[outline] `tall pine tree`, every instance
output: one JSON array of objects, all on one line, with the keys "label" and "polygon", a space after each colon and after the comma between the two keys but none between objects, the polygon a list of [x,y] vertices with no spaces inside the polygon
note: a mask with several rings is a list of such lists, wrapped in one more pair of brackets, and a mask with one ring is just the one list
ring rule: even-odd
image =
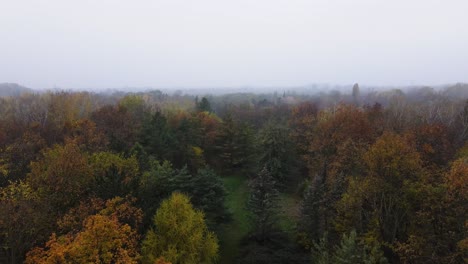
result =
[{"label": "tall pine tree", "polygon": [[278,192],[275,186],[275,180],[265,166],[259,173],[259,174],[250,181],[249,186],[251,191],[248,203],[248,208],[252,214],[252,225],[253,230],[252,235],[261,243],[269,238],[267,237],[272,234],[275,229],[275,224],[277,219],[278,207]]}]

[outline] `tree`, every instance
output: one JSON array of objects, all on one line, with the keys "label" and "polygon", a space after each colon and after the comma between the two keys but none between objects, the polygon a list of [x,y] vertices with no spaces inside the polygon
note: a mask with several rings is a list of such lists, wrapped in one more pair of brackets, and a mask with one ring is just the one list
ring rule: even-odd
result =
[{"label": "tree", "polygon": [[68,142],[63,146],[57,145],[50,149],[45,150],[41,159],[36,162],[31,162],[31,172],[27,177],[27,183],[43,197],[48,200],[55,209],[59,212],[63,212],[72,207],[89,194],[91,185],[93,182],[93,173],[88,161],[88,155],[82,152],[79,147],[73,142]]},{"label": "tree", "polygon": [[233,173],[234,171],[251,172],[254,162],[254,157],[255,147],[252,129],[248,124],[240,122],[236,122],[231,115],[227,115],[224,119],[219,132],[216,144],[217,149],[222,168],[228,172]]},{"label": "tree", "polygon": [[303,261],[303,256],[291,242],[288,235],[280,229],[277,223],[278,221],[279,207],[278,203],[279,199],[275,181],[265,166],[264,166],[260,172],[253,178],[249,181],[250,195],[247,204],[247,208],[250,212],[250,231],[242,241],[239,259],[239,263],[257,264],[280,263],[298,263]]},{"label": "tree", "polygon": [[332,262],[338,264],[353,264],[357,263],[368,264],[383,264],[388,263],[377,245],[370,249],[365,245],[362,245],[358,240],[356,231],[352,230],[349,235],[343,234],[340,245],[336,247]]},{"label": "tree", "polygon": [[314,133],[310,140],[303,143],[308,146],[308,155],[305,157],[312,176],[315,172],[323,170],[329,176],[326,180],[327,182],[335,180],[341,173],[348,174],[360,174],[362,156],[368,146],[376,136],[366,113],[355,106],[342,104],[335,109],[324,110],[319,113],[317,125]]},{"label": "tree", "polygon": [[138,187],[140,173],[139,172],[139,165],[135,156],[125,158],[119,155],[108,152],[99,152],[89,156],[89,164],[93,171],[94,180],[93,193],[97,196],[103,199],[109,199],[118,196],[135,195]]},{"label": "tree", "polygon": [[203,151],[203,155],[208,164],[216,164],[218,157],[216,154],[216,140],[218,136],[220,125],[221,127],[221,120],[218,116],[213,113],[201,112],[195,113],[194,119],[197,124],[199,128],[200,142],[200,146]]},{"label": "tree", "polygon": [[449,131],[447,127],[441,124],[427,124],[416,127],[413,131],[410,132],[415,141],[417,150],[420,154],[423,162],[425,166],[440,167],[446,166],[449,161],[453,157],[454,153],[454,148],[453,144],[449,140]]},{"label": "tree", "polygon": [[186,164],[190,172],[196,172],[197,169],[204,166],[203,150],[199,147],[201,144],[201,133],[199,123],[186,112],[184,111],[180,111],[168,116],[168,123],[174,140],[172,150],[174,153],[170,161],[178,168],[185,166]]},{"label": "tree", "polygon": [[154,227],[148,231],[142,245],[143,263],[153,264],[159,257],[164,257],[165,260],[175,264],[214,263],[217,258],[218,252],[218,244],[216,236],[207,229],[203,213],[193,208],[187,196],[176,192],[171,195],[171,197],[163,201],[156,213],[153,221]]},{"label": "tree", "polygon": [[103,132],[98,130],[95,123],[87,119],[82,119],[74,121],[65,123],[63,130],[65,141],[69,141],[71,140],[75,141],[78,146],[82,149],[91,152],[102,151],[106,149],[108,144],[108,140],[105,136]]},{"label": "tree", "polygon": [[266,241],[268,237],[276,228],[275,226],[277,221],[278,205],[278,192],[275,186],[276,185],[275,181],[265,166],[258,174],[258,175],[251,180],[249,184],[250,190],[250,196],[248,202],[248,208],[252,214],[252,235],[261,243]]},{"label": "tree", "polygon": [[9,180],[14,181],[19,180],[23,180],[28,172],[30,171],[29,164],[40,157],[40,151],[47,146],[45,141],[39,134],[38,127],[34,126],[24,131],[21,136],[17,138],[10,144],[5,147],[4,150],[0,150],[0,160],[3,160],[3,165],[5,169],[5,177],[0,179],[0,186],[4,186]]},{"label": "tree", "polygon": [[129,94],[124,97],[118,102],[118,107],[121,108],[126,109],[126,111],[130,114],[132,122],[135,122],[139,128],[143,120],[149,112],[149,108],[146,104],[144,99],[143,96],[137,95]]},{"label": "tree", "polygon": [[202,112],[212,112],[212,109],[210,104],[207,98],[205,97],[203,97],[200,102],[198,102],[196,106],[197,110],[197,111]]},{"label": "tree", "polygon": [[[138,189],[138,195],[139,207],[142,208],[145,213],[144,225],[147,226],[150,224],[151,220],[160,204],[162,200],[168,197],[172,193],[173,189],[169,189],[167,188],[174,178],[181,177],[185,178],[187,173],[185,170],[178,170],[174,169],[169,161],[160,162],[156,161],[150,161],[150,169],[142,174]],[[177,174],[185,174],[180,176]]]},{"label": "tree", "polygon": [[127,152],[137,141],[141,125],[137,119],[132,118],[132,114],[124,106],[120,107],[118,106],[108,105],[102,107],[91,114],[91,118],[95,123],[98,131],[105,134],[109,142],[109,147],[113,150],[119,152]]},{"label": "tree", "polygon": [[352,94],[354,102],[357,103],[359,99],[360,93],[360,91],[358,83],[355,83],[353,86],[352,90]]},{"label": "tree", "polygon": [[447,187],[446,208],[449,208],[447,219],[450,224],[447,229],[449,229],[451,234],[450,239],[447,244],[453,246],[456,242],[456,246],[449,247],[450,250],[443,252],[449,257],[446,259],[451,259],[461,261],[462,259],[466,262],[468,258],[468,215],[467,211],[468,197],[468,156],[457,159],[452,163],[449,171],[444,176],[444,180]]},{"label": "tree", "polygon": [[93,198],[81,201],[79,205],[70,209],[66,214],[57,221],[59,234],[76,233],[82,229],[82,224],[89,216],[96,215],[102,215],[117,219],[120,223],[129,225],[133,229],[137,231],[140,230],[143,218],[143,211],[140,209],[134,206],[136,199],[131,197],[115,197],[106,201],[99,198]]},{"label": "tree", "polygon": [[352,230],[348,235],[343,233],[340,243],[334,247],[329,243],[326,233],[319,243],[315,243],[313,250],[314,263],[321,264],[384,264],[388,263],[387,259],[383,255],[378,244],[370,247],[362,243],[358,237],[356,231]]},{"label": "tree", "polygon": [[225,223],[230,219],[230,214],[227,209],[225,203],[227,192],[219,175],[216,174],[215,171],[209,168],[201,168],[192,178],[191,185],[193,186],[183,190],[178,190],[191,196],[191,201],[196,208],[202,210],[206,216],[208,226],[212,229],[216,229],[220,224]]},{"label": "tree", "polygon": [[354,177],[350,179],[347,190],[337,205],[338,213],[335,224],[338,229],[345,228],[339,231],[348,231],[350,227],[356,227],[360,233],[364,233],[368,242],[376,241],[386,245],[387,257],[394,257],[394,251],[387,246],[403,240],[408,236],[408,229],[411,224],[411,220],[414,215],[419,195],[416,185],[421,181],[423,173],[421,160],[412,143],[402,136],[391,133],[384,133],[370,148],[364,155],[367,171],[365,177]]},{"label": "tree", "polygon": [[140,184],[140,200],[145,203],[141,206],[151,215],[154,214],[156,208],[162,200],[168,197],[175,191],[181,192],[191,197],[191,201],[195,208],[202,210],[206,215],[209,227],[216,227],[218,224],[226,222],[229,218],[229,214],[225,205],[226,191],[220,177],[212,170],[208,168],[201,169],[195,174],[190,174],[186,168],[179,169],[174,169],[170,163],[166,161],[162,163],[153,162],[151,170],[143,174]]},{"label": "tree", "polygon": [[325,195],[327,190],[323,177],[316,176],[307,188],[304,195],[304,198],[301,205],[300,220],[298,224],[298,238],[299,242],[304,248],[309,249],[318,241],[323,237],[326,232],[326,226],[325,222],[326,220],[324,213],[324,207],[328,204]]},{"label": "tree", "polygon": [[16,182],[12,182],[7,186],[0,189],[0,245],[5,251],[9,255],[10,263],[22,263],[27,252],[33,247],[45,242],[54,227],[54,211],[46,201],[42,200],[34,190],[25,182],[20,181]]},{"label": "tree", "polygon": [[94,215],[89,217],[84,221],[82,230],[76,234],[69,234],[58,237],[54,233],[46,244],[45,248],[36,248],[29,252],[25,262],[26,264],[57,263],[98,263],[102,264],[121,263],[138,263],[139,256],[137,246],[138,245],[136,232],[128,225],[119,223],[117,218],[101,215]]},{"label": "tree", "polygon": [[289,136],[289,130],[283,126],[270,122],[265,125],[261,131],[258,139],[261,151],[260,164],[263,164],[278,184],[283,184],[292,178],[293,171],[294,153]]},{"label": "tree", "polygon": [[144,146],[146,153],[153,156],[155,159],[164,160],[169,160],[173,162],[176,148],[176,140],[173,133],[170,128],[166,117],[162,113],[158,111],[144,121],[140,134],[140,139],[139,141],[142,146]]},{"label": "tree", "polygon": [[289,121],[289,125],[291,128],[291,136],[301,155],[304,159],[308,156],[309,152],[308,142],[311,142],[314,136],[314,132],[318,119],[317,121],[318,111],[319,113],[318,107],[314,104],[309,102],[305,102],[300,104],[292,109],[291,117]]}]

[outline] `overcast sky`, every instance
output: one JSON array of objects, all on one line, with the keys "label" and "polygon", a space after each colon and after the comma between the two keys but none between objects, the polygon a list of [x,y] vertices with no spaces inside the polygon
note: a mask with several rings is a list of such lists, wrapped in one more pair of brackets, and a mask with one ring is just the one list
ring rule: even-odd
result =
[{"label": "overcast sky", "polygon": [[468,0],[213,0],[75,0],[0,0],[0,82],[14,82],[33,88],[112,88],[149,86],[159,88],[265,86],[292,86],[316,83],[347,84],[356,82],[369,85],[403,85],[426,84],[430,85],[468,81]]}]

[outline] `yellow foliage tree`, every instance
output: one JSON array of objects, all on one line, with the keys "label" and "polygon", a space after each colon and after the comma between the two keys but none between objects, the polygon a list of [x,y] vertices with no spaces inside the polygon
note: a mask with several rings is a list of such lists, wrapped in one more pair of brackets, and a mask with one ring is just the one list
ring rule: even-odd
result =
[{"label": "yellow foliage tree", "polygon": [[163,201],[160,207],[157,211],[154,217],[154,221],[155,229],[151,229],[147,234],[142,247],[143,263],[153,264],[161,257],[174,264],[179,264],[212,263],[217,259],[218,251],[218,242],[216,237],[213,233],[209,231],[206,225],[203,212],[194,209],[187,196],[179,193],[173,193],[171,197]]}]

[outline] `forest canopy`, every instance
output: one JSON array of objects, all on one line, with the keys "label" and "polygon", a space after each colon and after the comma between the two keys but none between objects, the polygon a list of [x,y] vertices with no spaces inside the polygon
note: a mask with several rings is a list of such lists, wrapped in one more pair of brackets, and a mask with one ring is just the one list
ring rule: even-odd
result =
[{"label": "forest canopy", "polygon": [[424,87],[379,90],[363,89],[356,84],[347,90],[316,93],[291,91],[264,93],[201,94],[165,93],[160,91],[99,93],[63,91],[37,92],[11,84],[0,96],[0,263],[338,263],[462,263],[468,261],[468,85],[459,84],[439,89]]}]

